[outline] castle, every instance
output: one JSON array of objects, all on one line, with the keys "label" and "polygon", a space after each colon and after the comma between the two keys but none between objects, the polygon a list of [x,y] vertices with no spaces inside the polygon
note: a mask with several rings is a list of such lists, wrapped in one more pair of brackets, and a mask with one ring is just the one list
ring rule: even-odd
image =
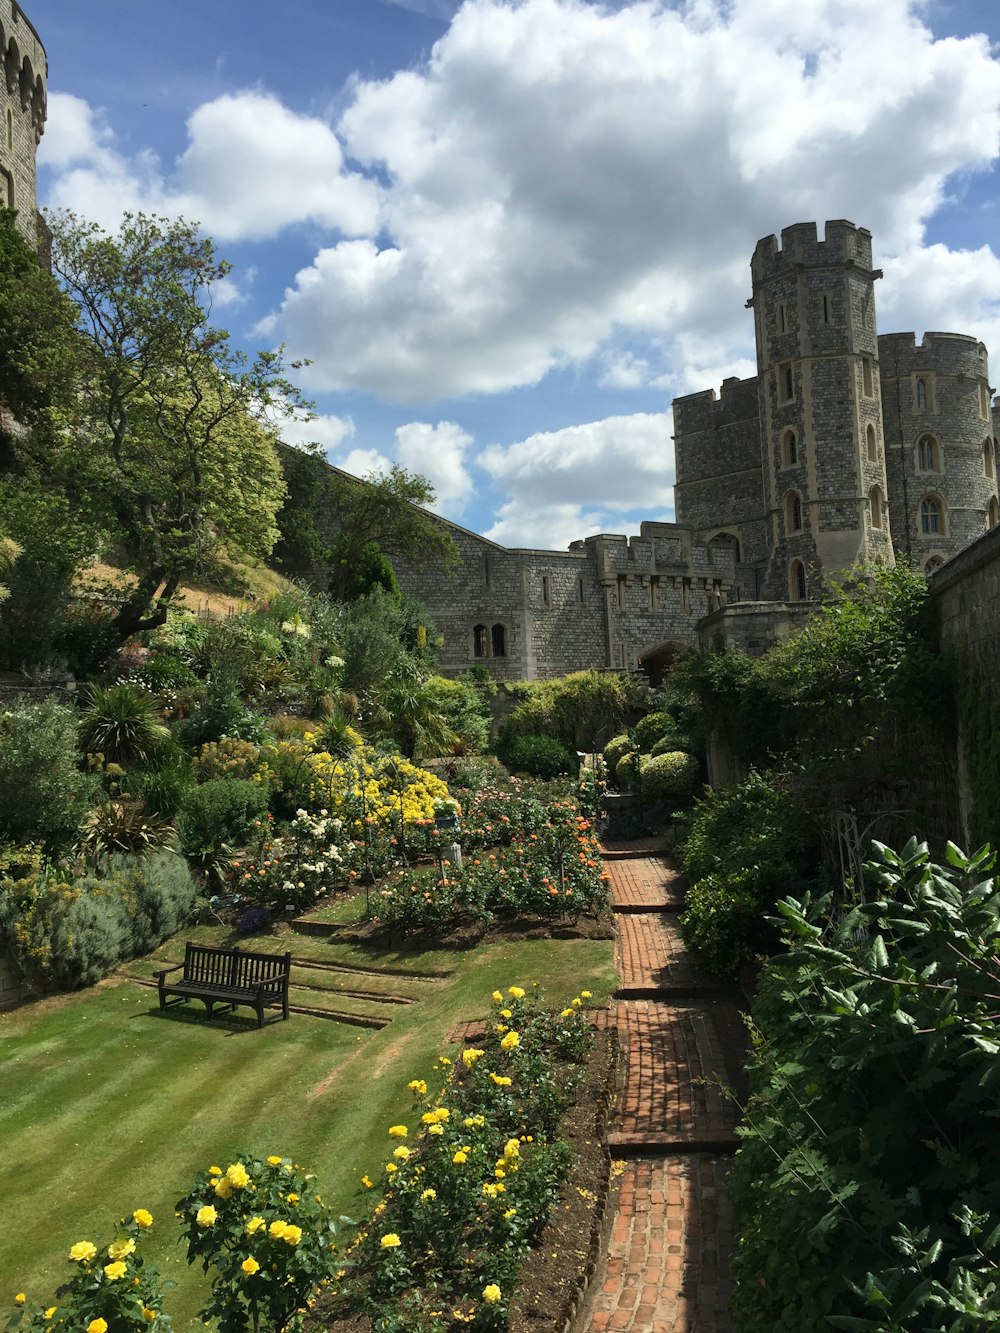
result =
[{"label": "castle", "polygon": [[47,58],[39,37],[16,0],[0,0],[0,59],[2,63],[0,82],[0,206],[17,210],[17,223],[25,238],[34,246],[45,233],[43,222],[39,233],[36,200],[36,148],[44,129],[46,109]]},{"label": "castle", "polygon": [[[457,543],[462,561],[454,576],[398,565],[399,583],[427,607],[442,634],[441,669],[448,675],[482,665],[500,680],[544,678],[584,668],[644,669],[655,681],[682,648],[719,639],[758,651],[801,621],[832,578],[859,564],[906,562],[929,573],[998,523],[997,442],[985,346],[970,336],[954,334],[877,334],[871,234],[845,220],[827,222],[822,241],[813,222],[797,224],[758,242],[750,265],[758,374],[674,400],[676,522],[642,522],[638,537],[604,533],[576,541],[565,551],[509,549],[440,518]],[[47,62],[40,40],[16,0],[0,0],[0,201],[17,209],[19,227],[34,244],[46,229],[36,212],[35,151],[45,123]],[[310,574],[323,586],[323,570]]]},{"label": "castle", "polygon": [[500,679],[537,678],[588,667],[646,670],[655,681],[681,648],[716,640],[758,651],[800,623],[832,579],[856,566],[905,561],[928,574],[998,523],[996,430],[985,345],[968,335],[928,332],[918,346],[914,334],[877,334],[871,234],[846,220],[829,221],[820,240],[815,223],[796,224],[758,242],[750,266],[758,375],[674,400],[676,523],[641,523],[639,537],[601,534],[573,543],[567,552],[506,549],[450,524],[464,561],[453,582],[406,568],[399,581],[427,605],[444,636],[442,667],[448,673],[484,664]]}]

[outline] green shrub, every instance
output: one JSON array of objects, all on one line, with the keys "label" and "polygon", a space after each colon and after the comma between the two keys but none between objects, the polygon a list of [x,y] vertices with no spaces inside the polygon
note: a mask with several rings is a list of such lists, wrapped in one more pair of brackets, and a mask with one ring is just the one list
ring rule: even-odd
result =
[{"label": "green shrub", "polygon": [[771,785],[764,776],[752,771],[741,783],[710,789],[695,806],[682,847],[681,864],[690,882],[686,908],[679,918],[685,942],[703,953],[704,960],[710,968],[722,967],[721,976],[732,977],[739,964],[772,947],[776,936],[763,921],[774,912],[778,898],[816,883],[820,875],[819,839],[811,819],[791,795]]},{"label": "green shrub", "polygon": [[603,753],[604,762],[610,772],[615,773],[619,761],[623,756],[634,748],[633,742],[629,734],[621,734],[609,741],[605,747]]},{"label": "green shrub", "polygon": [[617,673],[586,670],[548,681],[519,683],[524,699],[513,711],[504,728],[505,735],[547,734],[560,740],[571,750],[588,752],[593,749],[596,736],[611,726],[617,726],[630,707],[631,683],[628,678]]},{"label": "green shrub", "polygon": [[650,756],[655,758],[663,754],[684,751],[690,753],[692,749],[690,738],[674,728],[655,742],[650,751]]},{"label": "green shrub", "polygon": [[19,842],[41,839],[50,850],[70,844],[99,793],[98,779],[78,771],[76,714],[50,697],[37,704],[17,703],[0,715],[0,837]]},{"label": "green shrub", "polygon": [[512,737],[498,748],[499,756],[510,770],[543,779],[550,779],[563,774],[576,774],[579,766],[578,755],[551,736],[529,735]]},{"label": "green shrub", "polygon": [[156,749],[148,765],[128,770],[122,782],[125,789],[141,797],[145,806],[152,814],[168,819],[176,819],[187,793],[195,783],[195,773],[189,754],[177,743],[172,741]]},{"label": "green shrub", "polygon": [[773,953],[778,941],[777,931],[766,919],[757,881],[752,872],[735,871],[725,876],[712,874],[697,881],[687,890],[685,908],[680,918],[685,942],[696,951],[710,972],[721,980],[736,980],[742,966],[751,962],[759,955]]},{"label": "green shrub", "polygon": [[264,724],[261,715],[247,707],[238,694],[227,691],[218,691],[212,693],[177,729],[177,736],[181,743],[193,751],[207,743],[228,737],[260,743],[264,735]]},{"label": "green shrub", "polygon": [[672,797],[689,797],[696,791],[700,780],[700,765],[694,756],[677,751],[651,756],[641,765],[641,783],[643,794],[654,800]]},{"label": "green shrub", "polygon": [[225,848],[240,845],[246,838],[256,821],[264,820],[267,812],[269,791],[265,785],[251,781],[217,778],[191,788],[186,795],[179,817],[179,831],[184,852],[196,860],[208,861]]},{"label": "green shrub", "polygon": [[639,749],[643,753],[649,753],[656,742],[669,735],[673,734],[675,727],[670,714],[665,712],[655,712],[646,715],[635,724],[632,730],[632,734]]},{"label": "green shrub", "polygon": [[616,782],[619,787],[639,785],[641,778],[641,757],[639,753],[633,750],[629,750],[620,757],[614,769]]},{"label": "green shrub", "polygon": [[453,680],[435,675],[427,681],[426,686],[430,700],[437,708],[447,726],[457,738],[452,748],[455,754],[481,754],[488,746],[490,738],[491,716],[487,695],[472,682],[464,679]]}]

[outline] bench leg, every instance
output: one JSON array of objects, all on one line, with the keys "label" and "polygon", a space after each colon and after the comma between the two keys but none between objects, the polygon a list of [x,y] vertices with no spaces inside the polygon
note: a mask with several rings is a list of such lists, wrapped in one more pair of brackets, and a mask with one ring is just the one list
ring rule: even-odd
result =
[{"label": "bench leg", "polygon": [[257,1009],[258,1029],[263,1028],[264,1024],[264,1007],[262,1003],[257,1005]]},{"label": "bench leg", "polygon": [[210,1018],[212,1014],[214,1004],[214,1000],[205,997],[204,1002],[206,1009],[206,1015]]}]

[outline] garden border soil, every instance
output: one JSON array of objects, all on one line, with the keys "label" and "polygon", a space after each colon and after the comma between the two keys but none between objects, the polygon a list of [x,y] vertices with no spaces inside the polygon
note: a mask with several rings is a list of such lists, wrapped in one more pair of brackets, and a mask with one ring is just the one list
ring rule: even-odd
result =
[{"label": "garden border soil", "polygon": [[[517,1293],[509,1305],[508,1333],[567,1333],[575,1319],[601,1256],[611,1190],[612,1163],[606,1140],[609,1118],[618,1088],[620,1067],[618,1033],[612,1028],[594,1032],[594,1046],[587,1061],[585,1077],[576,1094],[575,1101],[560,1123],[560,1136],[569,1144],[576,1160],[541,1237],[522,1268]],[[328,1304],[322,1301],[315,1311],[316,1321],[308,1325],[309,1333],[324,1329],[332,1333],[371,1333],[371,1322],[367,1317],[339,1315],[335,1299]]]}]

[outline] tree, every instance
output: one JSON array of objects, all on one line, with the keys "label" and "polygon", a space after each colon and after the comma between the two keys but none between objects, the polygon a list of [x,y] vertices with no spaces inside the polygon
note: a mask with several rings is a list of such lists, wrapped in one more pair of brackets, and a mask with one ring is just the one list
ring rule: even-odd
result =
[{"label": "tree", "polygon": [[80,422],[46,458],[47,470],[69,490],[82,487],[103,497],[119,556],[136,575],[136,587],[117,613],[119,638],[163,623],[176,588],[230,545],[253,555],[267,555],[278,533],[273,520],[284,494],[271,419],[303,405],[286,377],[282,349],[250,358],[230,347],[228,332],[210,325],[212,287],[230,271],[194,224],[128,213],[115,237],[67,212],[52,216],[53,268],[76,305],[83,350],[80,359]]},{"label": "tree", "polygon": [[[14,210],[0,208],[0,418],[0,434],[8,436],[14,431],[53,423],[73,402],[80,344],[76,328],[76,313],[73,305],[17,229]],[[0,447],[0,465],[10,466],[9,450]]]},{"label": "tree", "polygon": [[336,600],[352,600],[379,586],[397,593],[391,561],[399,558],[418,569],[434,565],[449,573],[459,562],[458,546],[451,534],[422,507],[432,503],[436,494],[427,479],[395,464],[388,473],[361,479],[324,464],[322,460],[285,451],[283,463],[290,498],[279,520],[283,536],[277,549],[280,562],[293,569],[322,567],[328,572],[330,593]]}]

